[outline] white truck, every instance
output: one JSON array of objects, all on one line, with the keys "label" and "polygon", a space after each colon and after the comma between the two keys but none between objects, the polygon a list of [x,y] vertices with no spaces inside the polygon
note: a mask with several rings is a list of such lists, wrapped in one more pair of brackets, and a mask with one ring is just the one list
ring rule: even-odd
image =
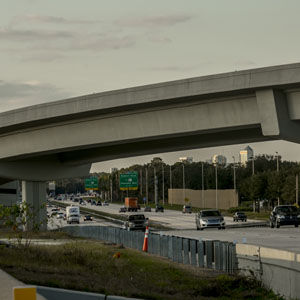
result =
[{"label": "white truck", "polygon": [[67,206],[66,209],[66,220],[68,224],[75,223],[80,223],[80,210],[79,206]]}]

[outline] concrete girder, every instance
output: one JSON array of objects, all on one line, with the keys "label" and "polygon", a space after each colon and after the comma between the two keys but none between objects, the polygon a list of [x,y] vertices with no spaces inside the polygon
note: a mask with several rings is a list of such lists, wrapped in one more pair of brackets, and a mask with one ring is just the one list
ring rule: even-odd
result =
[{"label": "concrete girder", "polygon": [[0,177],[4,182],[6,178],[7,179],[21,180],[36,181],[47,181],[75,177],[82,177],[89,176],[91,164],[86,164],[74,166],[66,165],[52,159],[40,161],[38,160],[31,160],[0,162]]},{"label": "concrete girder", "polygon": [[264,90],[260,90],[256,91],[257,104],[260,120],[262,130],[262,134],[269,137],[273,139],[280,139],[298,143],[300,142],[300,125],[299,121],[291,120],[289,109],[288,100],[285,93],[279,90],[273,89],[268,89]]}]

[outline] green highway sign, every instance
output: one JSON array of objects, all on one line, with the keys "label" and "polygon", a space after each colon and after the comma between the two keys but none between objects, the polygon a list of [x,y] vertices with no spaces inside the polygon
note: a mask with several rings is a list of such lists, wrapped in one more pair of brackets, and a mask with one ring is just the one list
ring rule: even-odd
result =
[{"label": "green highway sign", "polygon": [[96,177],[93,177],[85,179],[85,189],[88,190],[98,190],[98,178]]},{"label": "green highway sign", "polygon": [[127,172],[129,173],[120,174],[120,190],[137,190],[138,188],[138,172]]}]

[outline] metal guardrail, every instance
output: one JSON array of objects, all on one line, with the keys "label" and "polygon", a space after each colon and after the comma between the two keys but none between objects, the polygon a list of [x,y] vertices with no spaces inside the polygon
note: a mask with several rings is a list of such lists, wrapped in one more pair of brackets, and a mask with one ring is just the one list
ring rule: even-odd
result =
[{"label": "metal guardrail", "polygon": [[[174,236],[155,234],[157,233],[149,233],[148,238],[148,252],[158,256],[167,258],[175,262],[205,268],[213,269],[226,272],[231,274],[237,272],[237,262],[235,245],[233,243],[221,241],[205,241]],[[121,244],[126,247],[136,249],[142,251],[144,239],[144,232],[138,231],[128,231],[124,229],[114,227],[94,226],[68,226],[60,228],[61,231],[65,231],[75,236],[97,239],[117,244]]]}]

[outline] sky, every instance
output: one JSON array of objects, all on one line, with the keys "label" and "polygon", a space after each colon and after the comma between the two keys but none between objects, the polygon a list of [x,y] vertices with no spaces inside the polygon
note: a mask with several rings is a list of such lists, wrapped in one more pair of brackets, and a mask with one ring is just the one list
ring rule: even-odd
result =
[{"label": "sky", "polygon": [[[299,16],[300,0],[159,0],[105,0],[1,0],[0,21],[0,112],[22,107],[71,97],[129,87],[226,72],[300,62]],[[175,163],[181,156],[192,156],[196,162],[211,158],[212,154],[223,154],[232,162],[234,156],[237,161],[239,152],[248,145],[239,145],[151,155],[105,162],[93,164],[92,171],[108,171],[112,167],[118,168],[150,162],[154,156],[160,156],[167,163]],[[289,142],[277,141],[250,144],[256,154],[274,154],[278,152],[284,160],[300,161],[300,146]]]}]

